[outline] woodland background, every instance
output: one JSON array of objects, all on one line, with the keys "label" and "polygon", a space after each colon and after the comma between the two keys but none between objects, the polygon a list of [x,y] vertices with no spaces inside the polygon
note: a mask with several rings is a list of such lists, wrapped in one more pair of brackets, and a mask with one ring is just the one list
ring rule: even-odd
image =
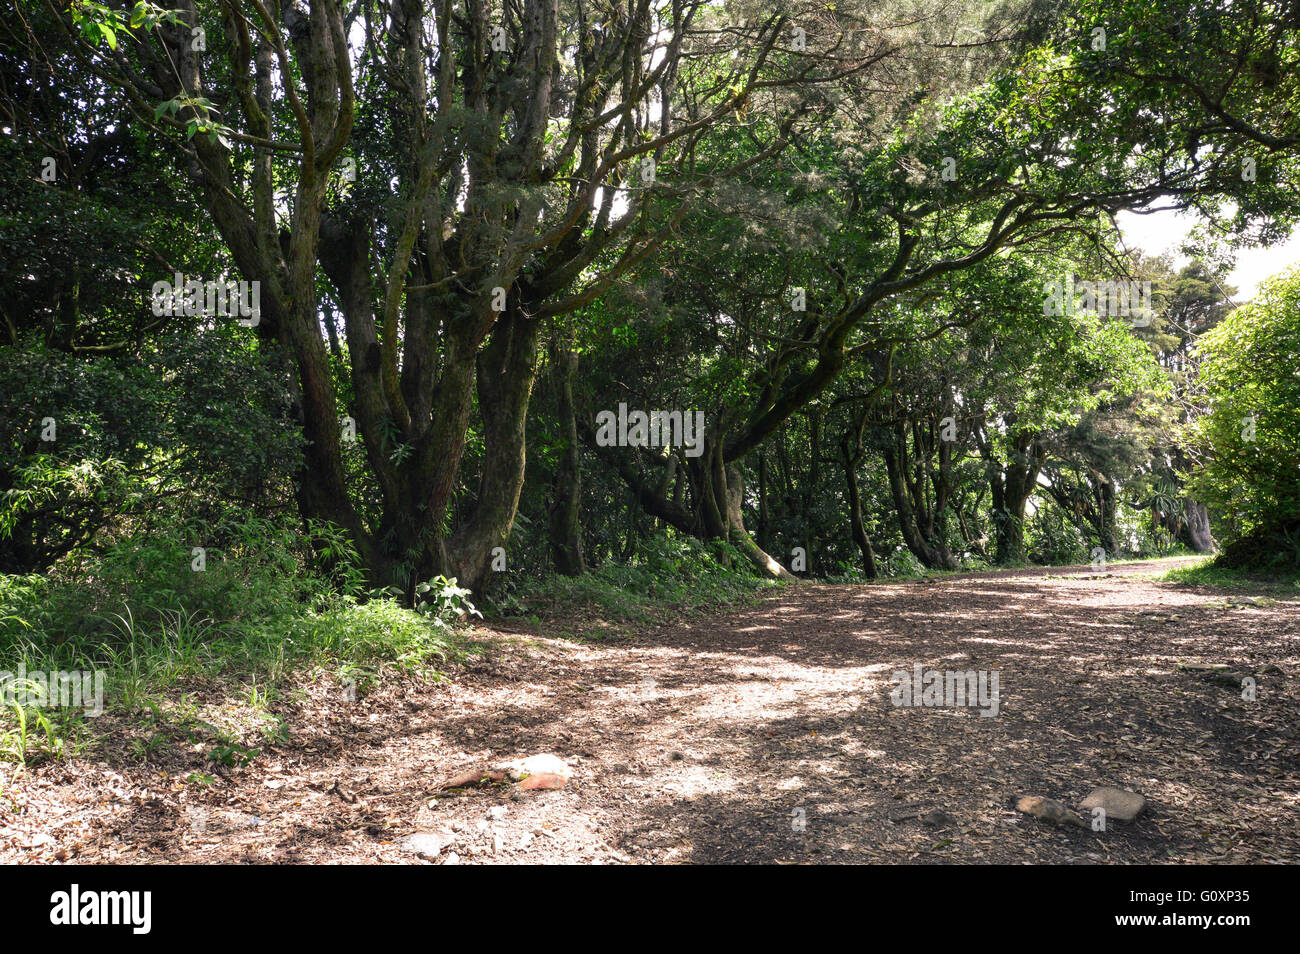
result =
[{"label": "woodland background", "polygon": [[[530,614],[555,601],[657,598],[666,614],[797,576],[844,582],[965,569],[1220,553],[1218,566],[1294,576],[1300,561],[1300,271],[1281,274],[1243,304],[1227,279],[1234,258],[1285,240],[1300,210],[1300,7],[1285,0],[1093,0],[750,2],[563,0],[222,0],[176,4],[25,0],[0,25],[0,634],[6,668],[108,668],[128,701],[194,668],[250,668],[276,677],[308,660],[368,674],[384,660],[415,664],[448,652],[448,628],[472,612]],[[595,416],[618,407],[705,411],[705,451],[596,446]],[[152,313],[150,289],[175,275],[260,283],[260,321]],[[1066,280],[1151,283],[1150,321],[1083,312],[1045,314],[1046,287]],[[1126,248],[1117,213],[1188,209],[1202,222],[1178,263]]]}]

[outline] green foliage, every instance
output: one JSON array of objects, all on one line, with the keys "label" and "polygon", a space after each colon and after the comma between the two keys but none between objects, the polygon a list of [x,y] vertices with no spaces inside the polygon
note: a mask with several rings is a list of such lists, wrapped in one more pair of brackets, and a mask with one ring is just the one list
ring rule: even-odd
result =
[{"label": "green foliage", "polygon": [[1044,565],[1075,565],[1090,562],[1090,550],[1088,541],[1060,507],[1050,503],[1043,503],[1026,522],[1026,534],[1030,557],[1033,562]]},{"label": "green foliage", "polygon": [[[389,671],[436,675],[436,665],[468,651],[460,624],[476,612],[463,589],[443,580],[419,611],[383,597],[364,599],[363,579],[347,537],[331,526],[316,526],[306,537],[262,518],[231,518],[214,528],[225,545],[208,550],[206,570],[192,569],[193,527],[181,527],[168,535],[122,537],[99,555],[83,554],[46,575],[0,576],[0,669],[14,672],[21,663],[29,670],[105,672],[109,707],[128,712],[157,708],[157,701],[180,685],[247,679],[272,691],[275,686],[310,667],[333,666],[343,676],[371,685]],[[80,713],[29,706],[0,716],[0,745],[10,757],[25,759],[38,752],[53,754],[80,731]],[[232,764],[254,756],[230,745],[217,759]]]},{"label": "green foliage", "polygon": [[[139,531],[117,538],[100,553],[80,553],[47,576],[9,577],[22,587],[45,586],[38,600],[28,603],[20,616],[50,639],[79,641],[111,637],[125,606],[141,626],[164,628],[169,614],[182,613],[236,627],[276,616],[297,603],[315,607],[332,601],[339,587],[355,596],[360,592],[361,579],[351,547],[335,528],[318,526],[314,537],[303,537],[291,529],[268,519],[229,513],[210,523],[194,521],[168,530]],[[342,557],[329,572],[322,569],[317,550]],[[201,565],[194,548],[204,549]]]},{"label": "green foliage", "polygon": [[623,563],[610,563],[577,577],[548,577],[522,581],[493,595],[492,610],[503,615],[556,616],[583,618],[592,624],[586,628],[587,635],[598,635],[607,624],[670,623],[684,614],[703,612],[748,601],[760,590],[781,584],[756,577],[745,559],[732,545],[719,541],[708,544],[675,534],[654,536],[644,542],[633,559]]},{"label": "green foliage", "polygon": [[[55,724],[55,719],[39,706],[13,703],[6,712],[0,713],[0,761],[13,761],[26,766],[35,764],[48,758],[56,758],[63,754],[67,746],[65,735]],[[20,683],[12,683],[16,691],[20,691]]]},{"label": "green foliage", "polygon": [[1192,438],[1207,456],[1198,484],[1201,493],[1232,521],[1228,525],[1236,540],[1261,533],[1261,546],[1300,566],[1300,545],[1291,539],[1300,528],[1300,372],[1300,268],[1265,284],[1258,298],[1234,311],[1201,341],[1201,379],[1209,398],[1210,412],[1196,423]]},{"label": "green foliage", "polygon": [[1160,579],[1170,582],[1230,590],[1243,589],[1253,593],[1263,592],[1277,599],[1300,599],[1300,570],[1277,568],[1270,569],[1233,567],[1225,566],[1217,559],[1207,558],[1203,561],[1189,566],[1174,568],[1161,575]]},{"label": "green foliage", "polygon": [[136,354],[114,357],[71,354],[36,344],[23,348],[0,348],[0,571],[39,571],[111,526],[172,526],[179,519],[214,518],[234,499],[267,508],[281,505],[288,497],[288,475],[298,463],[300,437],[283,412],[289,396],[272,363],[233,328],[222,326],[202,331],[169,333]]},{"label": "green foliage", "polygon": [[926,568],[911,551],[904,547],[899,546],[882,558],[884,575],[892,577],[918,577],[926,575]]},{"label": "green foliage", "polygon": [[470,590],[459,586],[454,578],[450,579],[440,575],[428,581],[418,584],[415,589],[416,597],[415,609],[422,615],[444,625],[447,618],[462,619],[471,616],[483,617],[469,599]]}]

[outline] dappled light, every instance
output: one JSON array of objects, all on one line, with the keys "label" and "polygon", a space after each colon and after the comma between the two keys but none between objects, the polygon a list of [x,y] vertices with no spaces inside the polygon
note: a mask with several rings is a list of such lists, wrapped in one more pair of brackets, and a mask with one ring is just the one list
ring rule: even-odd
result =
[{"label": "dappled light", "polygon": [[[18,0],[0,21],[0,862],[26,865],[6,918],[88,938],[151,934],[148,889],[114,892],[64,866],[173,865],[745,864],[1034,865],[1032,872],[909,887],[893,877],[872,899],[892,922],[896,900],[944,899],[945,935],[1005,914],[1030,942],[1087,922],[1215,928],[1250,924],[1239,873],[1067,883],[1058,866],[1300,865],[1300,2],[1281,0],[180,0]],[[158,879],[158,941],[182,945],[198,932],[257,902],[300,948],[328,921],[357,921],[373,945],[405,903],[362,875],[311,891],[347,901],[294,919],[253,879],[205,894],[190,873]]]}]

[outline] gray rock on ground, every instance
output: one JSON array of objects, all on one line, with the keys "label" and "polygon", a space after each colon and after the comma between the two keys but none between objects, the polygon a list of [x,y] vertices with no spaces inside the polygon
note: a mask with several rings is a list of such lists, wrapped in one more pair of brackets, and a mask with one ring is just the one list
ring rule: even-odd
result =
[{"label": "gray rock on ground", "polygon": [[419,832],[404,837],[398,842],[398,846],[404,850],[430,860],[437,858],[445,847],[452,842],[451,836],[428,832]]},{"label": "gray rock on ground", "polygon": [[1112,820],[1128,823],[1132,822],[1146,807],[1145,797],[1129,791],[1109,786],[1102,786],[1094,789],[1079,805],[1081,811],[1088,813],[1099,807],[1105,811],[1105,817],[1108,822]]}]

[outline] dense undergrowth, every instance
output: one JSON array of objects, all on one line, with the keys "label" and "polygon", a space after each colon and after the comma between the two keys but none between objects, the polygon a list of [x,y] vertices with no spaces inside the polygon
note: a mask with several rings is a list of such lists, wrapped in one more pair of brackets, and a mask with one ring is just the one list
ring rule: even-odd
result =
[{"label": "dense undergrowth", "polygon": [[[224,695],[250,698],[265,712],[285,686],[302,675],[328,671],[336,681],[362,693],[389,673],[416,673],[440,679],[440,667],[476,649],[464,623],[477,613],[465,590],[440,577],[422,585],[417,607],[404,606],[390,593],[365,591],[355,558],[341,535],[319,526],[307,537],[261,519],[244,519],[207,536],[225,541],[222,547],[195,549],[187,527],[166,535],[130,536],[114,541],[99,554],[65,562],[46,575],[0,576],[0,756],[22,762],[65,752],[70,743],[95,736],[90,706],[69,706],[50,696],[48,673],[101,675],[104,708],[112,713],[156,719],[183,692],[216,685]],[[321,571],[322,559],[334,569]]]},{"label": "dense undergrowth", "polygon": [[578,631],[566,634],[592,638],[623,626],[671,623],[682,617],[746,603],[765,590],[783,585],[777,581],[757,577],[743,555],[731,545],[717,541],[705,544],[688,536],[653,536],[632,559],[624,563],[608,563],[575,577],[545,574],[503,580],[491,593],[486,607],[491,614],[506,617],[524,617],[534,621],[561,616]]},{"label": "dense undergrowth", "polygon": [[1233,566],[1220,557],[1207,559],[1195,564],[1175,568],[1158,577],[1167,582],[1227,589],[1249,588],[1253,591],[1263,591],[1272,596],[1291,599],[1300,598],[1300,571],[1293,567],[1279,566],[1269,568]]}]

